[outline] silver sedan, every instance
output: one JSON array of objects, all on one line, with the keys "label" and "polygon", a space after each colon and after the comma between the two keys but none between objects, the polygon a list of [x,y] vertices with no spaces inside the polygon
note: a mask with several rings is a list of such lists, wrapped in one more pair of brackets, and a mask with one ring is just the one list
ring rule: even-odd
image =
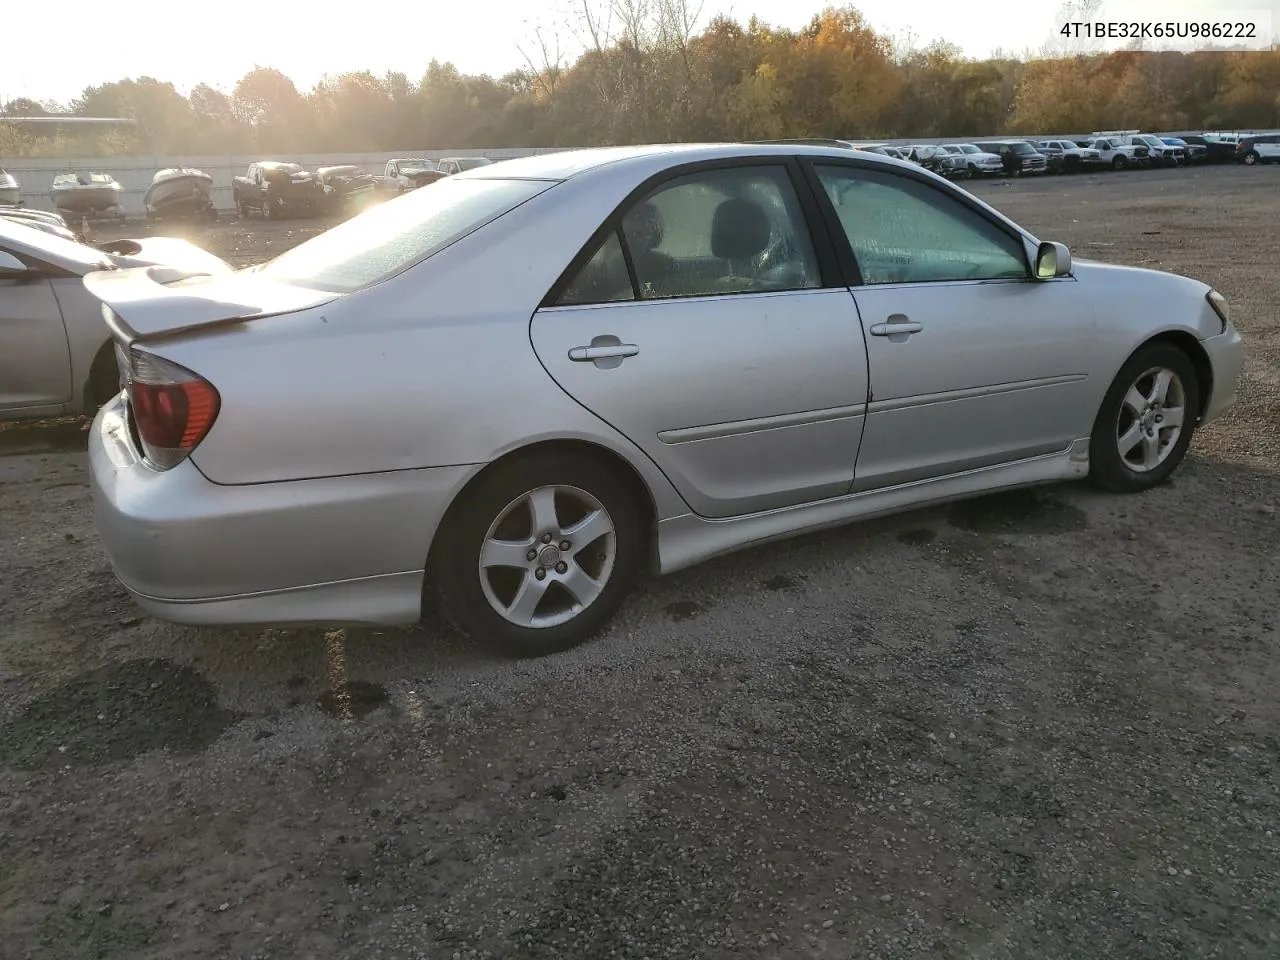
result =
[{"label": "silver sedan", "polygon": [[606,625],[643,569],[670,572],[738,548],[863,518],[1004,489],[1087,477],[1112,492],[1141,492],[1167,479],[1184,457],[1194,429],[1232,405],[1243,352],[1223,297],[1201,282],[1165,273],[1076,261],[1062,244],[1040,241],[970,194],[913,164],[836,148],[784,144],[647,146],[564,152],[485,165],[373,209],[250,271],[162,283],[145,270],[97,272],[85,284],[105,304],[127,390],[99,413],[90,441],[93,498],[103,541],[119,577],[146,611],[192,624],[405,624],[438,602],[464,632],[513,655],[537,655],[579,644]]},{"label": "silver sedan", "polygon": [[102,320],[102,303],[87,293],[81,279],[89,273],[163,263],[230,273],[230,265],[183,240],[172,238],[113,241],[96,248],[6,217],[0,217],[0,420],[34,418],[93,412],[122,388],[109,333]]}]

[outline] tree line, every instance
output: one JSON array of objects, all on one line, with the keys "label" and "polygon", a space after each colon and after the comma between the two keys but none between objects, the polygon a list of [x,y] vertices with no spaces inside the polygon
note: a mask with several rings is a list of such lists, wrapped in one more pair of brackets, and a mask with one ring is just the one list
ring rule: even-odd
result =
[{"label": "tree line", "polygon": [[[585,146],[653,142],[811,137],[924,139],[985,134],[1078,133],[1098,129],[1247,129],[1280,127],[1280,51],[1149,52],[1134,48],[1104,54],[1052,39],[1037,53],[970,60],[945,41],[921,47],[877,33],[854,6],[824,9],[801,30],[779,29],[754,18],[744,25],[722,16],[699,28],[687,0],[608,0],[603,13],[584,0],[573,26],[583,52],[571,60],[560,55],[557,30],[536,30],[525,54],[526,66],[501,77],[462,74],[453,65],[432,60],[416,83],[403,73],[356,72],[327,77],[307,92],[271,66],[253,69],[228,93],[200,83],[184,97],[171,83],[148,77],[122,79],[87,88],[68,108],[78,116],[131,116],[137,124],[112,128],[26,125],[0,123],[0,156],[60,156],[351,153],[406,149]],[[10,116],[40,116],[59,107],[21,99],[5,105]],[[1098,0],[1075,0],[1086,9]]]}]

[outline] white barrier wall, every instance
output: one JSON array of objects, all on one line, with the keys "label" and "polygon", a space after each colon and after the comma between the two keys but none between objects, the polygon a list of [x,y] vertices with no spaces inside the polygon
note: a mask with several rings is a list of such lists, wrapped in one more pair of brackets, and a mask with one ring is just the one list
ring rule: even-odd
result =
[{"label": "white barrier wall", "polygon": [[382,153],[284,155],[125,157],[78,159],[0,159],[0,165],[19,181],[22,200],[27,207],[53,211],[49,191],[56,174],[71,172],[98,172],[112,175],[124,188],[124,210],[129,217],[144,217],[143,197],[156,171],[167,167],[194,167],[211,175],[215,182],[213,201],[220,210],[234,210],[230,178],[245,173],[249,164],[258,160],[277,159],[297,162],[312,170],[322,166],[345,163],[359,164],[372,173],[381,175],[388,160],[398,157],[424,157],[434,159],[447,156],[483,155],[495,160],[551,152],[561,148],[504,148],[485,150],[406,150]]}]

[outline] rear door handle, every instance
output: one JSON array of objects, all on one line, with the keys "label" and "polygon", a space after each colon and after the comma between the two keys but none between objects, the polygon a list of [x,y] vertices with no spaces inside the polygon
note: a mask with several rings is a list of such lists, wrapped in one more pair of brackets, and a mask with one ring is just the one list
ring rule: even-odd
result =
[{"label": "rear door handle", "polygon": [[619,343],[604,345],[580,346],[569,349],[568,353],[569,359],[576,362],[589,362],[603,359],[624,358],[637,355],[639,351],[638,345]]},{"label": "rear door handle", "polygon": [[888,337],[911,334],[921,332],[924,328],[922,323],[910,320],[905,315],[895,314],[887,318],[886,322],[878,323],[871,326],[869,331],[873,336]]}]

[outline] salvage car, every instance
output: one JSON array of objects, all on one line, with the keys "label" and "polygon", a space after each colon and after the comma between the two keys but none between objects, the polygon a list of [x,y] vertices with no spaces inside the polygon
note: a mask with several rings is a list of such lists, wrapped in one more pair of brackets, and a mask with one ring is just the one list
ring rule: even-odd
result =
[{"label": "salvage car", "polygon": [[317,180],[324,195],[323,205],[326,212],[346,212],[356,208],[372,199],[375,189],[375,177],[356,164],[337,164],[318,168],[316,172]]},{"label": "salvage car", "polygon": [[1003,159],[1010,154],[1017,160],[1017,171],[1022,174],[1042,174],[1048,171],[1048,159],[1034,148],[1029,141],[1022,140],[1003,140],[999,141],[982,141],[975,144],[980,150],[999,156]]},{"label": "salvage car", "polygon": [[608,624],[643,570],[668,573],[739,548],[865,518],[1005,489],[1085,478],[1110,491],[1143,492],[1166,480],[1183,460],[1195,429],[1233,405],[1243,352],[1224,297],[1204,283],[1169,273],[1076,260],[1063,244],[1040,240],[967,191],[913,164],[835,146],[691,144],[568,151],[493,163],[377,206],[251,270],[185,279],[147,269],[90,273],[85,287],[104,303],[126,389],[100,411],[90,432],[91,489],[102,542],[118,577],[147,612],[189,624],[407,624],[438,607],[468,635],[514,656],[545,654],[586,641]]},{"label": "salvage car", "polygon": [[77,242],[82,239],[60,214],[26,207],[0,207],[0,218],[16,222]]},{"label": "salvage car", "polygon": [[387,161],[383,176],[375,178],[376,189],[385,195],[398,195],[438,181],[448,175],[436,166],[434,161],[424,158],[395,158]]},{"label": "salvage car", "polygon": [[982,151],[974,144],[942,144],[939,148],[950,153],[962,156],[971,176],[992,175],[1000,175],[1003,171],[1003,164],[1002,159],[999,155]]},{"label": "salvage car", "polygon": [[1106,166],[1098,150],[1080,146],[1070,139],[1059,138],[1033,141],[1033,146],[1047,158],[1050,172],[1075,173],[1085,170],[1100,168]]},{"label": "salvage car", "polygon": [[449,157],[441,158],[437,164],[437,169],[446,176],[450,176],[490,164],[494,161],[482,156],[463,156],[461,157]]},{"label": "salvage car", "polygon": [[88,273],[154,264],[180,265],[185,271],[230,272],[228,264],[184,240],[160,237],[110,242],[94,247],[43,231],[15,219],[0,216],[0,421],[93,412],[121,388],[109,331],[103,321],[101,303],[86,292],[82,279]]},{"label": "salvage car", "polygon": [[249,164],[245,175],[232,177],[233,199],[240,217],[248,219],[251,211],[256,210],[265,218],[279,218],[298,213],[313,215],[323,210],[325,194],[315,174],[295,162],[262,161]]}]

